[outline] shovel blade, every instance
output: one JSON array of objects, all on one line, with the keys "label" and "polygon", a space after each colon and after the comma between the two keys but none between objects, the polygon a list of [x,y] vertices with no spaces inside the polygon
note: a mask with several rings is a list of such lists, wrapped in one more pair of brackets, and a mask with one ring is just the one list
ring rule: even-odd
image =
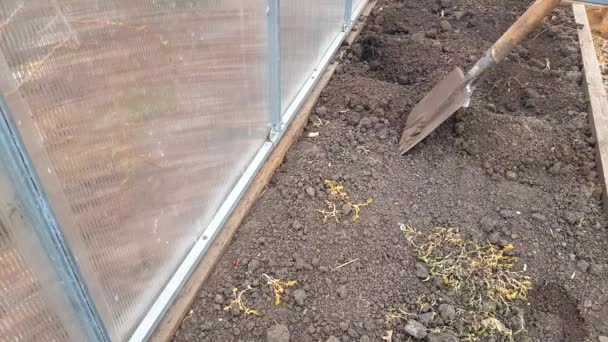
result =
[{"label": "shovel blade", "polygon": [[470,93],[466,88],[465,76],[463,72],[460,68],[456,68],[449,74],[426,95],[414,108],[408,117],[405,128],[402,135],[399,148],[402,155],[407,152],[426,137],[459,109],[464,106],[469,98]]}]

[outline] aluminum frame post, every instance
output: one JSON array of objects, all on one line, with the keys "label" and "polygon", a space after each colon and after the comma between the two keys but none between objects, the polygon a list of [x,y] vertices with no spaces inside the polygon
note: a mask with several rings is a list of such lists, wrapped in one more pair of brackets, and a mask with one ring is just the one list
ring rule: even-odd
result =
[{"label": "aluminum frame post", "polygon": [[26,149],[16,125],[11,116],[5,99],[0,93],[0,145],[9,152],[0,158],[0,162],[6,158],[5,168],[8,173],[10,181],[20,190],[20,200],[37,236],[41,243],[45,253],[62,283],[64,293],[78,316],[80,325],[91,341],[109,342],[110,338],[76,261],[50,207],[47,196]]},{"label": "aluminum frame post", "polygon": [[281,71],[280,42],[280,0],[268,0],[267,14],[268,18],[268,40],[269,86],[270,106],[271,122],[272,126],[270,134],[270,140],[274,142],[283,132],[285,128],[282,122],[281,83]]},{"label": "aluminum frame post", "polygon": [[352,26],[353,21],[352,20],[352,0],[345,0],[345,8],[344,17],[343,32],[344,32],[348,31]]}]

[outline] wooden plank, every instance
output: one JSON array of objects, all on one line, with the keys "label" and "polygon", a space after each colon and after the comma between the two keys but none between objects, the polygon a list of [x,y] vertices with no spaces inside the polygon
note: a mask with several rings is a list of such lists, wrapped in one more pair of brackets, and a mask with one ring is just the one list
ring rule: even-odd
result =
[{"label": "wooden plank", "polygon": [[589,98],[589,121],[596,144],[597,155],[596,160],[599,178],[602,188],[604,209],[608,212],[608,202],[606,182],[608,171],[608,102],[597,57],[590,25],[588,19],[585,6],[581,4],[573,4],[573,10],[576,22],[579,26],[578,33],[583,62],[585,80],[583,85]]},{"label": "wooden plank", "polygon": [[[271,179],[275,171],[281,164],[289,148],[296,142],[307,122],[322,91],[330,80],[339,63],[333,63],[328,66],[285,133],[247,190],[220,232],[212,243],[203,259],[182,290],[149,340],[155,342],[162,342],[171,340],[187,314],[198,293],[231,242],[242,222]],[[358,22],[357,31],[351,31],[345,40],[350,45],[362,31],[365,22]],[[369,3],[361,14],[367,17],[378,1],[374,1]]]}]

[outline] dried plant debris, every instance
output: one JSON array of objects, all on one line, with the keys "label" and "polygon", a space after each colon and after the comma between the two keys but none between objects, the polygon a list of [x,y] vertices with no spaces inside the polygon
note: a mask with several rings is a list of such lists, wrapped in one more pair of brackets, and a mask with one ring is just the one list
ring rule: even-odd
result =
[{"label": "dried plant debris", "polygon": [[282,296],[286,288],[290,287],[294,287],[298,285],[298,282],[294,280],[289,280],[285,281],[280,279],[276,279],[266,274],[262,274],[267,281],[267,284],[272,286],[274,293],[275,305],[279,305],[282,300]]},{"label": "dried plant debris", "polygon": [[530,277],[526,276],[524,271],[517,271],[518,258],[513,256],[514,246],[510,245],[501,248],[490,244],[481,244],[464,240],[457,228],[435,227],[428,236],[419,231],[410,224],[401,224],[400,228],[411,247],[415,249],[419,261],[425,265],[428,270],[428,277],[422,281],[433,281],[451,290],[453,304],[448,304],[441,298],[422,296],[417,299],[417,310],[411,311],[404,307],[391,308],[386,315],[388,325],[400,320],[416,320],[421,323],[433,334],[444,334],[452,336],[460,341],[482,341],[487,338],[497,338],[507,341],[516,341],[519,337],[524,338],[525,332],[525,324],[523,312],[514,304],[527,301],[527,296],[532,287]]},{"label": "dried plant debris", "polygon": [[[365,202],[359,203],[353,203],[345,189],[345,186],[341,184],[336,184],[329,180],[325,180],[324,182],[329,191],[329,198],[326,202],[326,209],[317,209],[317,211],[323,215],[323,222],[334,221],[339,224],[342,220],[342,217],[352,212],[351,222],[357,222],[361,217],[360,213],[363,207],[367,207],[373,203],[373,199],[369,198]],[[338,210],[338,205],[342,208],[346,208],[346,210]]]},{"label": "dried plant debris", "polygon": [[230,303],[230,304],[225,307],[224,311],[240,312],[242,315],[247,316],[262,317],[261,313],[257,310],[252,309],[246,306],[243,301],[243,294],[252,289],[250,287],[246,287],[248,288],[239,292],[238,288],[233,288],[232,292],[233,294],[233,298]]}]

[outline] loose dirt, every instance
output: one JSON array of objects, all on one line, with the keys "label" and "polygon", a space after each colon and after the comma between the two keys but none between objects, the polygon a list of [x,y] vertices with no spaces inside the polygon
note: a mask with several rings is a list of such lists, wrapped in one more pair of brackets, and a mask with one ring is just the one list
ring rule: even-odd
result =
[{"label": "loose dirt", "polygon": [[[479,243],[514,244],[518,270],[525,269],[534,284],[527,300],[513,302],[523,314],[527,332],[515,338],[532,341],[598,341],[598,335],[608,335],[608,232],[600,201],[601,193],[595,169],[594,144],[587,121],[587,103],[581,87],[581,59],[572,16],[569,9],[560,9],[520,47],[478,84],[471,108],[462,110],[404,157],[398,154],[397,142],[405,119],[415,103],[456,66],[470,67],[528,5],[530,1],[416,0],[380,0],[359,40],[344,57],[337,73],[324,91],[308,126],[243,224],[236,237],[198,297],[174,341],[286,341],[286,335],[293,341],[380,341],[392,329],[392,341],[408,341],[408,332],[420,327],[406,320],[387,325],[386,316],[392,307],[416,308],[422,295],[459,308],[451,291],[439,282],[422,280],[416,254],[400,230],[400,223],[408,223],[427,234],[436,226],[458,227],[465,238]],[[325,200],[335,199],[324,180],[343,185],[349,196],[337,205],[339,224],[331,217],[324,223],[319,209],[330,211]],[[262,317],[244,316],[236,310],[223,310],[233,298],[233,288],[243,290],[252,286],[242,297],[246,307],[260,311]],[[280,305],[274,305],[274,294],[262,273],[283,280],[297,280],[298,286],[286,288]],[[361,208],[359,220],[352,222],[352,204],[364,203],[371,197],[373,204]],[[309,138],[307,134],[319,132],[318,138]],[[481,341],[507,340],[487,337]]]}]

